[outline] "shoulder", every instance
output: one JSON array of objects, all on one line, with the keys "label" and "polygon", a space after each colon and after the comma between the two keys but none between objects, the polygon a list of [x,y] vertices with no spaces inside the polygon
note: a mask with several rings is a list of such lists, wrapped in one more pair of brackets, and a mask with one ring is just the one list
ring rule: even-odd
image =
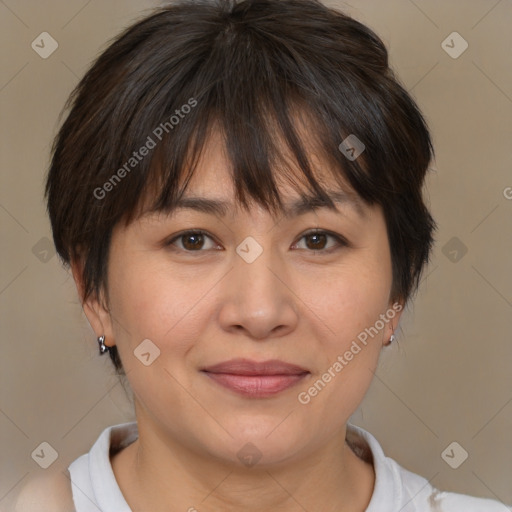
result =
[{"label": "shoulder", "polygon": [[32,479],[24,486],[19,495],[15,507],[14,512],[75,512],[70,479],[66,472],[57,472],[49,475],[39,476]]},{"label": "shoulder", "polygon": [[423,477],[406,469],[393,459],[385,455],[377,439],[371,434],[362,428],[348,423],[346,439],[350,446],[361,459],[368,460],[369,456],[373,461],[376,477],[374,492],[368,511],[376,512],[384,510],[399,510],[403,512],[512,512],[512,508],[496,500],[480,498],[467,495],[448,492],[442,492],[431,485],[430,481]]},{"label": "shoulder", "polygon": [[474,497],[466,495],[447,492],[442,492],[436,491],[435,495],[434,502],[444,509],[451,511],[458,512],[510,512],[512,509],[508,507],[504,504],[494,500]]},{"label": "shoulder", "polygon": [[512,509],[499,502],[494,500],[475,497],[467,495],[450,492],[443,492],[430,485],[426,479],[398,465],[398,467],[404,491],[414,507],[412,510],[463,512],[511,512]]}]

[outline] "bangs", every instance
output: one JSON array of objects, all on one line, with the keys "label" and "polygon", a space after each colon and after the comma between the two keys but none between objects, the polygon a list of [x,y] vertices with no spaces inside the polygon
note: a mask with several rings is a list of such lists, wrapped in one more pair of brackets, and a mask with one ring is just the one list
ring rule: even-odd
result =
[{"label": "bangs", "polygon": [[326,188],[333,189],[332,185],[326,187],[326,181],[330,176],[346,195],[355,196],[353,189],[347,184],[346,172],[339,161],[332,155],[340,154],[335,141],[329,146],[326,134],[321,132],[322,124],[301,106],[296,103],[288,105],[289,97],[274,105],[258,105],[251,114],[251,122],[240,116],[234,123],[232,114],[221,115],[215,103],[219,99],[214,97],[210,103],[205,99],[197,101],[196,112],[182,123],[180,136],[166,135],[155,149],[139,194],[132,211],[124,213],[126,224],[149,212],[161,212],[170,213],[186,191],[201,159],[209,146],[220,141],[234,188],[236,204],[248,210],[252,199],[275,216],[283,212],[283,200],[279,190],[283,183],[289,184],[303,200],[320,205],[335,206]]}]

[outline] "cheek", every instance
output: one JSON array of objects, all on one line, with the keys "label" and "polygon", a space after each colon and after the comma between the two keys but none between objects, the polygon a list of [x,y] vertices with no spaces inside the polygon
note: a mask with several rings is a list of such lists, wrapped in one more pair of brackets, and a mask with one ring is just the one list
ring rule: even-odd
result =
[{"label": "cheek", "polygon": [[297,390],[297,400],[305,413],[316,419],[305,426],[310,428],[311,436],[320,433],[328,438],[347,421],[361,403],[370,386],[377,366],[382,345],[383,330],[369,334],[369,329],[374,325],[386,308],[387,289],[377,290],[369,284],[365,284],[359,278],[347,279],[330,294],[330,300],[324,300],[325,308],[318,312],[329,326],[328,330],[321,328],[317,334],[318,343],[315,358],[318,362],[315,373],[306,385]]},{"label": "cheek", "polygon": [[[185,408],[190,397],[183,390],[182,385],[189,387],[187,369],[183,364],[187,354],[194,346],[200,334],[201,320],[198,315],[204,315],[208,303],[207,298],[201,300],[208,288],[208,283],[192,286],[185,276],[177,276],[162,265],[155,264],[149,260],[139,262],[134,259],[121,261],[109,277],[116,344],[132,389],[137,397],[153,412],[164,418],[170,411]],[[149,346],[151,364],[147,365],[136,355],[143,353],[138,346]],[[159,353],[150,345],[140,345],[147,338],[157,346]]]},{"label": "cheek", "polygon": [[189,351],[193,350],[207,323],[215,314],[215,307],[212,301],[215,289],[222,277],[222,273],[194,268],[183,268],[178,271],[170,266],[166,260],[156,256],[152,258],[135,252],[130,259],[128,252],[111,273],[112,313],[117,325],[115,331],[116,341],[125,369],[139,370],[140,363],[134,356],[134,351],[143,340],[149,339],[158,347],[162,356],[156,360],[155,366],[164,366],[174,375],[184,378],[186,357]]},{"label": "cheek", "polygon": [[361,333],[374,324],[386,310],[388,306],[391,283],[391,264],[385,256],[375,258],[373,254],[363,255],[359,254],[351,261],[347,260],[345,266],[326,278],[321,282],[310,283],[306,285],[309,304],[320,320],[319,325],[324,324],[327,335],[324,339],[328,339],[333,348],[341,350]]},{"label": "cheek", "polygon": [[[364,283],[359,279],[347,280],[331,296],[327,318],[331,332],[329,336],[321,338],[324,344],[322,350],[327,357],[324,360],[326,368],[341,376],[334,380],[340,381],[349,380],[355,385],[357,381],[366,382],[372,377],[369,369],[376,366],[382,345],[382,341],[384,333],[381,323],[375,328],[381,314],[385,312],[387,300],[387,288],[380,289],[372,283]],[[333,368],[334,363],[340,363],[343,368],[338,365]]]},{"label": "cheek", "polygon": [[372,380],[374,371],[377,366],[387,323],[381,321],[381,315],[387,312],[391,282],[391,263],[384,244],[382,251],[359,252],[352,260],[347,258],[343,267],[336,274],[336,279],[325,279],[322,286],[312,287],[308,302],[320,321],[315,322],[319,328],[317,335],[320,345],[318,353],[320,365],[310,388],[304,390],[308,396],[302,395],[304,400],[311,399],[313,407],[323,411],[322,415],[332,418],[331,426],[352,414],[362,400]]}]

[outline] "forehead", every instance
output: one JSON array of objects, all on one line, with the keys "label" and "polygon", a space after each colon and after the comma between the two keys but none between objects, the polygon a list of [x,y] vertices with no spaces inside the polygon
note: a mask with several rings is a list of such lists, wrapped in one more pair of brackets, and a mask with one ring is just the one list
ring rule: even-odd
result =
[{"label": "forehead", "polygon": [[[235,200],[235,187],[232,175],[234,171],[227,155],[225,145],[219,132],[214,132],[206,143],[193,175],[187,184],[181,199],[177,204],[177,208],[190,208],[221,216],[226,215],[231,209],[236,207]],[[292,165],[285,169],[274,168],[274,176],[278,185],[279,193],[286,207],[283,213],[287,216],[299,215],[311,209],[325,206],[324,202],[317,199],[310,188],[304,183],[305,178],[299,170]],[[354,190],[346,182],[341,175],[334,177],[333,170],[325,160],[321,159],[316,153],[312,152],[307,154],[314,172],[315,178],[334,202],[347,205],[355,209],[359,215],[364,216],[366,211],[365,204]]]},{"label": "forehead", "polygon": [[[349,184],[344,172],[334,158],[329,161],[330,156],[322,153],[321,147],[308,128],[307,122],[299,121],[296,128],[316,186],[305,176],[304,166],[300,165],[278,131],[274,131],[273,141],[276,152],[267,170],[258,175],[258,160],[262,157],[256,141],[254,146],[244,157],[251,159],[245,163],[251,171],[236,169],[235,159],[243,166],[245,161],[229,155],[222,126],[214,119],[195,158],[190,154],[176,180],[174,193],[163,195],[161,186],[152,187],[145,192],[133,220],[173,215],[182,210],[197,211],[219,217],[238,215],[242,208],[251,215],[267,211],[275,218],[290,218],[323,208],[366,221],[371,217],[371,205],[364,201]],[[270,176],[275,185],[279,201],[275,197],[269,182]],[[238,197],[235,180],[241,179],[238,185],[243,198]],[[169,191],[164,177],[160,184]],[[269,155],[263,155],[264,161]]]}]

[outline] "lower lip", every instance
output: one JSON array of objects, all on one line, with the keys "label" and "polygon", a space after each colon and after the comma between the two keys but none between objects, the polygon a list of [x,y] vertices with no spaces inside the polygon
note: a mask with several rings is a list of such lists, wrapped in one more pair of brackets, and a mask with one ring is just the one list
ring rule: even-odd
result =
[{"label": "lower lip", "polygon": [[264,398],[272,396],[289,388],[303,379],[308,373],[296,375],[266,375],[252,376],[217,373],[212,373],[205,371],[206,375],[222,386],[246,397],[259,398]]}]

